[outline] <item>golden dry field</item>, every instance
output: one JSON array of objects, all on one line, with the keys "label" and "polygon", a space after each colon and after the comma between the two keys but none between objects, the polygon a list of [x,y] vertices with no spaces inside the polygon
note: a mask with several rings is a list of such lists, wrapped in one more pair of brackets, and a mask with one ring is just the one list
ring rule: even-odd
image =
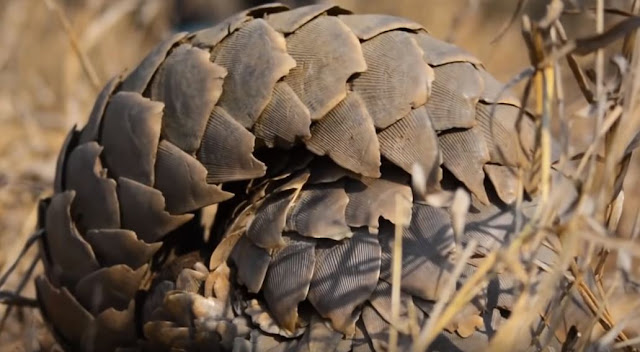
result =
[{"label": "golden dry field", "polygon": [[[70,127],[84,125],[97,93],[108,79],[135,66],[156,43],[177,30],[199,28],[206,23],[212,23],[259,1],[220,0],[0,0],[0,274],[18,257],[24,244],[35,229],[38,199],[51,194],[57,153]],[[489,71],[505,83],[530,65],[529,52],[522,38],[520,14],[508,25],[519,3],[514,0],[337,0],[332,2],[355,12],[366,13],[386,13],[406,17],[423,24],[433,35],[464,47],[482,61]],[[0,351],[46,351],[59,349],[43,325],[39,313],[33,308],[14,308],[6,315],[7,305],[0,303]],[[572,153],[579,153],[593,143],[594,118],[583,116],[587,105],[565,61],[560,60],[560,78],[564,83],[565,127],[556,122],[552,131],[558,138],[567,140]],[[640,160],[637,155],[632,158],[624,185],[625,202],[616,236],[627,238],[638,234],[634,232],[640,199],[638,180]],[[561,16],[569,38],[583,37],[596,32],[596,21],[591,1],[566,1],[584,5],[584,12]],[[35,297],[32,281],[21,282],[21,274],[28,271],[36,250],[34,246],[25,257],[1,291],[19,289],[24,297]],[[530,0],[523,11],[534,17],[543,15],[546,1]],[[586,72],[594,68],[594,54],[578,59]],[[606,265],[615,273],[621,262],[612,250]],[[606,1],[608,7],[629,9],[631,1]],[[608,14],[605,18],[605,28],[623,19],[622,15]],[[621,303],[609,307],[613,315],[623,314],[628,307]],[[622,42],[616,41],[604,57],[619,50]],[[514,90],[522,92],[525,84],[519,83]],[[37,264],[34,272],[42,271]],[[623,302],[637,306],[637,302]]]}]

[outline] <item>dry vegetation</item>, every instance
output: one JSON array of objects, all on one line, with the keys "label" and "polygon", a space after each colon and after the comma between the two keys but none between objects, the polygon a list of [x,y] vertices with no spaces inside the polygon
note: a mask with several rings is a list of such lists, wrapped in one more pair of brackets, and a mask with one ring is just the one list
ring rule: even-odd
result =
[{"label": "dry vegetation", "polygon": [[[595,9],[596,1],[587,2],[581,14],[564,14],[560,18],[546,17],[551,26],[530,30],[534,44],[529,46],[522,40],[520,12],[513,25],[506,27],[519,2],[504,0],[393,0],[338,0],[337,4],[358,12],[385,12],[410,18],[424,24],[435,36],[447,39],[466,48],[480,58],[491,72],[506,82],[531,65],[530,51],[539,70],[530,72],[515,88],[525,92],[527,78],[532,82],[528,105],[538,116],[542,134],[551,133],[568,145],[556,167],[571,175],[581,191],[579,200],[560,222],[552,221],[559,213],[553,202],[563,198],[566,190],[557,187],[549,190],[545,171],[550,168],[551,145],[544,137],[539,142],[540,194],[551,201],[543,202],[531,223],[523,224],[519,240],[487,257],[474,277],[448,301],[429,323],[436,327],[443,327],[463,302],[467,301],[477,285],[499,269],[525,274],[524,268],[511,266],[517,257],[546,239],[561,245],[560,259],[572,269],[567,274],[551,268],[546,294],[553,294],[554,280],[564,275],[572,281],[575,292],[592,303],[592,309],[601,319],[593,319],[595,347],[640,345],[637,285],[633,278],[640,247],[635,240],[640,188],[636,186],[639,161],[628,153],[627,146],[640,128],[639,94],[640,48],[630,30],[624,30],[626,46],[621,39],[587,55],[575,57],[577,65],[586,76],[586,85],[593,96],[590,105],[563,57],[554,53],[567,47],[558,24],[563,22],[568,39],[597,34],[638,12],[638,1],[606,1],[607,7],[624,10],[616,13]],[[159,40],[169,34],[180,18],[193,22],[214,21],[242,7],[241,2],[184,0],[178,6],[169,0],[2,0],[0,9],[0,273],[16,258],[35,225],[37,199],[50,193],[57,151],[66,132],[75,124],[83,124],[99,87],[110,77],[133,65]],[[0,350],[50,350],[54,344],[42,325],[40,316],[32,308],[16,309],[0,322]],[[495,347],[505,348],[523,323],[533,318],[535,303],[544,300],[524,294],[516,306],[509,324],[502,327],[494,342]],[[26,258],[2,290],[20,287],[21,274],[29,269],[31,260]],[[531,14],[534,24],[546,11],[541,1],[531,1],[522,12]],[[595,279],[587,284],[584,275],[588,268],[595,269]],[[27,282],[22,295],[33,297],[34,289]],[[617,192],[627,169],[623,199]],[[417,340],[423,343],[434,337],[427,331]],[[569,4],[585,1],[565,1]]]}]

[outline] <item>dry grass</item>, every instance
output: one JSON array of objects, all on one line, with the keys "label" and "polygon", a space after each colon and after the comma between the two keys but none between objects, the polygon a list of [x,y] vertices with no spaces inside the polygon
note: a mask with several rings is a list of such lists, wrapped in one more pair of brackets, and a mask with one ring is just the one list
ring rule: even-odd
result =
[{"label": "dry grass", "polygon": [[[640,197],[638,157],[630,158],[625,149],[631,139],[640,129],[638,115],[639,45],[631,35],[625,47],[617,41],[589,55],[574,58],[583,72],[593,71],[594,81],[586,84],[594,99],[590,106],[562,56],[553,57],[554,50],[565,46],[559,23],[564,23],[568,39],[599,33],[626,18],[620,15],[604,15],[601,0],[588,2],[587,11],[574,15],[563,15],[551,28],[531,29],[532,46],[528,47],[522,39],[520,18],[494,43],[516,8],[518,2],[506,0],[393,0],[337,0],[338,4],[359,12],[383,12],[411,18],[426,25],[435,36],[448,39],[466,48],[481,59],[492,73],[505,82],[533,63],[532,88],[528,105],[537,116],[541,136],[538,147],[539,191],[544,199],[531,222],[522,224],[521,233],[512,243],[487,257],[463,287],[438,303],[436,312],[427,324],[434,329],[411,328],[417,343],[423,346],[434,338],[433,332],[447,324],[461,307],[496,272],[508,270],[523,278],[523,287],[529,288],[528,269],[519,264],[522,257],[544,243],[553,243],[561,258],[534,297],[527,288],[514,307],[512,317],[494,338],[492,348],[507,350],[520,329],[544,309],[544,301],[556,293],[558,279],[565,277],[572,282],[571,290],[584,298],[598,319],[593,319],[594,335],[580,341],[579,349],[594,346],[623,346],[640,343],[632,340],[638,333],[638,298],[634,281],[639,245],[633,241],[640,229],[636,224]],[[17,256],[23,243],[35,226],[35,202],[50,191],[56,155],[64,135],[73,124],[84,124],[98,87],[110,77],[133,65],[160,39],[170,32],[172,2],[145,0],[3,0],[0,4],[0,182],[0,273]],[[15,309],[4,329],[0,329],[0,350],[49,350],[55,345],[42,326],[39,315],[31,309]],[[550,186],[551,134],[568,145],[559,168],[571,175],[581,191],[578,203],[558,223],[556,203],[565,196],[564,189]],[[220,12],[237,10],[240,5],[231,2],[190,0],[183,4],[193,4],[208,16],[222,18]],[[625,49],[629,70],[620,82],[613,82],[615,67],[607,60]],[[543,16],[545,7],[534,0],[524,10],[533,16]],[[637,13],[629,1],[607,1],[606,5]],[[624,184],[625,195],[624,204],[616,192],[626,163],[628,170]],[[569,163],[570,155],[593,146],[583,159]],[[5,289],[18,287],[20,275],[13,275]],[[606,91],[616,87],[614,83],[621,85],[618,96],[607,97]],[[585,272],[595,270],[595,284],[587,284]],[[551,325],[559,322],[552,309],[545,318]],[[24,295],[34,297],[33,286],[26,285]],[[17,273],[28,271],[29,260],[25,260]],[[473,248],[459,251],[460,258],[465,259]],[[525,82],[515,87],[521,92],[525,91]],[[531,63],[531,51],[538,52]]]}]

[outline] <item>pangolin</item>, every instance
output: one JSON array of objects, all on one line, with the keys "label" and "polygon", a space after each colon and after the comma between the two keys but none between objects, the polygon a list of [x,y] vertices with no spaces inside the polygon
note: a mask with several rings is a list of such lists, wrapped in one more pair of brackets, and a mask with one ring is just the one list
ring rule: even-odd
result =
[{"label": "pangolin", "polygon": [[[413,339],[409,319],[422,326],[451,277],[462,247],[477,242],[474,258],[464,265],[460,283],[475,272],[479,259],[508,242],[515,235],[516,217],[527,217],[536,200],[519,186],[519,175],[529,171],[535,145],[536,126],[531,115],[521,109],[519,100],[485,70],[479,59],[462,49],[433,37],[419,23],[388,15],[360,15],[332,5],[313,5],[290,10],[283,5],[271,4],[246,10],[208,29],[173,35],[157,46],[129,74],[111,79],[98,95],[85,127],[69,131],[58,159],[53,196],[41,202],[39,225],[44,235],[39,247],[46,273],[35,280],[42,312],[61,344],[71,350],[102,351],[158,350],[177,351],[387,351],[390,325],[394,231],[400,228],[402,239],[399,349],[410,350]],[[482,351],[508,315],[522,287],[510,272],[498,273],[433,341],[430,351]],[[456,236],[449,207],[430,203],[428,194],[449,194],[460,188],[472,195],[463,235]],[[532,349],[545,333],[558,346],[567,334],[546,332],[542,315],[518,337],[522,351]],[[542,262],[553,260],[552,250],[536,254]],[[520,196],[525,203],[519,212],[513,205]]]}]

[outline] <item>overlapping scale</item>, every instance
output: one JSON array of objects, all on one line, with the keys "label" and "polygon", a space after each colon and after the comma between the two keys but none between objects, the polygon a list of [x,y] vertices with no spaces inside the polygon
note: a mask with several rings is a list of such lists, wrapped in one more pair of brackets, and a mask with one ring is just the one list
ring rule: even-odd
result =
[{"label": "overlapping scale", "polygon": [[[403,291],[417,297],[429,300],[439,299],[439,293],[450,278],[453,267],[451,252],[454,247],[454,239],[448,212],[443,209],[415,203],[409,228],[403,229],[402,242],[402,269],[401,286]],[[381,271],[380,278],[391,283],[392,250],[394,239],[394,230],[392,226],[386,226],[380,229],[379,238],[382,251]]]},{"label": "overlapping scale", "polygon": [[285,246],[282,236],[286,223],[287,214],[292,205],[296,191],[294,190],[287,190],[267,196],[261,205],[257,209],[254,217],[247,230],[246,236],[256,245],[262,248],[269,249],[275,249]]},{"label": "overlapping scale", "polygon": [[197,159],[207,168],[207,182],[212,183],[251,179],[263,176],[266,171],[266,166],[252,155],[255,137],[220,107],[215,107],[207,123],[200,148],[197,153]]},{"label": "overlapping scale", "polygon": [[481,101],[491,104],[505,104],[512,105],[516,107],[520,107],[520,99],[510,90],[506,88],[505,84],[499,81],[484,69],[477,69],[484,83],[484,90],[481,96]]},{"label": "overlapping scale", "polygon": [[154,167],[163,116],[163,104],[149,100],[138,93],[126,92],[119,92],[112,97],[106,109],[102,125],[101,143],[105,149],[103,153],[106,167],[114,178],[125,177],[149,186],[153,185],[154,175]]},{"label": "overlapping scale", "polygon": [[469,351],[481,351],[486,350],[489,344],[489,337],[487,331],[476,331],[470,336],[464,338],[460,336],[455,332],[450,332],[444,331],[438,335],[430,346],[430,351],[452,351],[456,352]]},{"label": "overlapping scale", "polygon": [[[273,318],[267,307],[261,302],[256,299],[252,299],[247,303],[247,307],[243,310],[245,314],[250,317],[254,327],[260,328],[260,332],[255,330],[251,333],[251,339],[263,337],[277,338],[279,340],[269,342],[273,343],[283,341],[280,337],[291,338],[298,337],[304,333],[306,326],[299,327],[294,331],[290,331],[282,328]],[[294,340],[290,342],[298,342]]]},{"label": "overlapping scale", "polygon": [[[517,121],[519,114],[519,108],[511,105],[501,104],[489,104],[479,103],[476,108],[476,120],[484,138],[489,151],[490,161],[501,165],[512,166],[525,166],[528,162],[519,134],[514,131],[517,125]],[[529,117],[523,116],[523,121]]]},{"label": "overlapping scale", "polygon": [[[260,115],[271,98],[273,89],[276,82],[288,73],[290,69],[296,66],[296,62],[287,54],[286,43],[283,36],[268,26],[264,20],[256,19],[245,24],[215,47],[211,55],[212,61],[226,69],[228,73],[224,80],[222,94],[217,104],[244,127],[251,128]],[[252,48],[248,52],[246,48]]]},{"label": "overlapping scale", "polygon": [[474,66],[466,62],[459,63],[457,62],[435,67],[433,69],[435,76],[432,86],[431,95],[426,103],[426,107],[433,124],[435,130],[440,131],[455,128],[469,128],[475,126],[476,106],[484,89],[484,84],[478,71]]},{"label": "overlapping scale", "polygon": [[162,308],[167,315],[175,322],[182,326],[191,326],[194,320],[220,319],[224,319],[225,313],[228,307],[222,302],[213,298],[206,298],[196,293],[175,290],[166,294],[164,298]]},{"label": "overlapping scale", "polygon": [[514,235],[515,227],[515,215],[516,209],[512,207],[505,207],[504,209],[492,204],[487,205],[474,202],[472,211],[467,214],[466,219],[464,242],[474,239],[478,242],[477,252],[485,255],[491,251],[505,245],[509,240],[508,235]]},{"label": "overlapping scale", "polygon": [[257,138],[270,148],[277,146],[283,148],[291,148],[298,140],[305,140],[311,136],[310,129],[311,120],[309,111],[287,83],[283,82],[276,82],[271,99],[267,104],[258,119],[255,123],[253,132]]},{"label": "overlapping scale", "polygon": [[398,29],[411,30],[415,30],[424,29],[422,25],[405,18],[395,16],[380,14],[356,14],[352,15],[343,15],[337,17],[341,20],[350,28],[359,39],[366,41],[382,33]]},{"label": "overlapping scale", "polygon": [[314,271],[315,261],[315,241],[303,238],[288,238],[288,244],[274,253],[266,275],[263,287],[263,293],[270,312],[281,326],[290,331],[295,331],[298,318],[298,304],[306,298]]},{"label": "overlapping scale", "polygon": [[226,37],[236,31],[242,24],[252,20],[252,17],[260,18],[266,15],[289,10],[287,6],[277,3],[269,3],[251,8],[236,14],[224,20],[212,27],[204,29],[194,33],[191,37],[192,43],[197,46],[210,49],[214,47],[222,41]]},{"label": "overlapping scale", "polygon": [[438,66],[454,62],[468,62],[476,66],[480,66],[482,65],[481,61],[465,50],[455,45],[446,42],[431,36],[424,32],[419,32],[415,37],[418,44],[422,49],[424,54],[424,59],[429,65]]},{"label": "overlapping scale", "polygon": [[46,219],[45,228],[46,232],[45,247],[53,265],[53,273],[62,285],[72,287],[80,280],[91,273],[99,269],[99,265],[89,244],[81,237],[72,220],[70,210],[75,194],[74,190],[56,194],[52,197],[46,213]]},{"label": "overlapping scale", "polygon": [[205,48],[210,50],[220,43],[226,37],[237,30],[242,24],[252,20],[252,18],[243,11],[220,22],[214,26],[196,32],[192,35],[191,42],[193,45],[201,48]]},{"label": "overlapping scale", "polygon": [[438,137],[439,146],[443,156],[443,165],[476,196],[479,200],[485,204],[490,203],[484,187],[484,177],[483,166],[490,161],[489,149],[478,127],[465,130],[454,130],[445,132]]},{"label": "overlapping scale", "polygon": [[[487,300],[479,299],[476,297],[458,309],[453,317],[449,321],[443,330],[457,333],[462,337],[468,337],[475,331],[477,327],[482,328],[484,324],[481,314],[484,309]],[[414,297],[413,302],[417,308],[417,312],[423,313],[427,315],[431,315],[436,302],[434,301],[429,301]],[[463,281],[469,277],[465,277],[465,270],[459,281]],[[470,267],[470,264],[465,267]]]},{"label": "overlapping scale", "polygon": [[424,106],[417,109],[413,109],[409,114],[377,134],[379,138],[381,155],[408,173],[412,175],[414,163],[423,169],[427,179],[428,188],[435,188],[441,179],[440,158],[440,154],[438,142],[438,137],[433,128],[432,123],[425,107]]},{"label": "overlapping scale", "polygon": [[412,34],[400,31],[393,31],[381,34],[368,41],[362,43],[362,50],[367,66],[367,70],[354,78],[351,83],[352,89],[361,96],[376,128],[381,129],[386,128],[409,113],[412,108],[417,108],[425,104],[430,93],[434,74],[433,69],[422,60],[422,51],[415,42]]},{"label": "overlapping scale", "polygon": [[369,352],[374,351],[371,345],[371,340],[367,333],[363,322],[361,318],[356,324],[356,328],[355,333],[352,339],[352,352]]},{"label": "overlapping scale", "polygon": [[341,183],[333,183],[310,186],[302,190],[299,195],[293,208],[289,213],[286,225],[284,230],[291,231],[295,231],[303,236],[315,238],[328,238],[338,241],[352,236],[351,228],[346,224],[345,211],[349,199]]},{"label": "overlapping scale", "polygon": [[254,293],[259,292],[263,284],[271,260],[271,256],[269,252],[253,244],[247,237],[242,236],[236,244],[231,253],[230,258],[235,265],[237,272],[237,279],[239,283],[247,287],[248,291]]},{"label": "overlapping scale", "polygon": [[379,179],[372,179],[364,178],[359,181],[348,181],[346,191],[349,198],[345,213],[347,224],[353,227],[367,226],[371,229],[377,229],[380,217],[390,221],[394,224],[401,226],[408,226],[410,223],[412,210],[413,198],[412,191],[408,181],[409,176],[389,173]]},{"label": "overlapping scale", "polygon": [[121,264],[123,264],[135,270],[151,260],[151,258],[161,246],[161,243],[154,243],[148,244],[138,239],[135,232],[129,230],[119,229],[101,229],[97,230],[90,230],[86,235],[86,240],[91,246],[99,263],[105,267]]},{"label": "overlapping scale", "polygon": [[[388,351],[389,347],[388,343],[389,339],[390,324],[382,318],[374,308],[369,305],[365,305],[362,310],[362,318],[368,336],[371,340],[371,344],[374,351],[379,352]],[[398,337],[398,342],[397,349],[400,351],[411,351],[412,341],[410,336],[400,333]]]},{"label": "overlapping scale", "polygon": [[221,95],[223,83],[227,74],[227,70],[217,64],[210,62],[210,56],[208,52],[191,46],[185,43],[177,48],[169,55],[156,74],[150,88],[150,95],[153,100],[165,102],[164,116],[162,122],[162,136],[186,152],[191,154],[195,152],[200,145],[210,113]]},{"label": "overlapping scale", "polygon": [[371,234],[366,230],[357,229],[352,238],[323,246],[319,243],[316,248],[316,263],[308,295],[308,299],[320,315],[330,320],[334,329],[346,334],[353,333],[358,315],[357,308],[370,297],[377,284],[380,272],[380,246],[376,237]]},{"label": "overlapping scale", "polygon": [[187,33],[182,32],[171,35],[164,41],[156,46],[128,76],[122,81],[121,91],[125,91],[134,92],[142,94],[146,89],[159,66],[162,64],[171,48],[178,44],[182,40],[186,37]]},{"label": "overlapping scale", "polygon": [[56,161],[56,168],[54,178],[53,186],[54,192],[59,193],[65,191],[66,176],[65,178],[66,164],[66,160],[68,156],[72,149],[77,145],[80,133],[76,128],[75,124],[69,131],[66,136],[63,142]]},{"label": "overlapping scale", "polygon": [[144,265],[135,270],[125,265],[114,265],[116,266],[105,267],[91,273],[78,282],[74,289],[74,293],[79,303],[83,305],[90,313],[97,314],[107,309],[112,307],[118,310],[123,310],[127,308],[134,297],[149,266]]},{"label": "overlapping scale", "polygon": [[117,310],[113,308],[109,308],[97,315],[86,331],[95,333],[96,339],[93,351],[98,352],[108,352],[117,350],[119,348],[135,348],[137,340],[135,321],[135,306],[134,301],[131,301],[128,307],[124,310]]},{"label": "overlapping scale", "polygon": [[39,301],[41,305],[41,309],[44,315],[53,325],[56,333],[60,335],[67,342],[72,344],[84,340],[86,329],[92,323],[93,318],[75,299],[66,287],[58,288],[54,287],[46,277],[38,276],[35,281]]},{"label": "overlapping scale", "polygon": [[182,270],[175,280],[176,284],[176,289],[182,291],[189,293],[198,293],[201,287],[207,276],[208,272],[202,272],[192,269],[187,268]]},{"label": "overlapping scale", "polygon": [[189,327],[179,327],[176,323],[168,321],[153,321],[145,324],[143,328],[144,337],[150,341],[148,350],[155,350],[166,349],[170,347],[178,351],[184,351],[191,347],[193,343],[191,339]]},{"label": "overlapping scale", "polygon": [[88,142],[77,147],[71,152],[68,158],[66,168],[66,188],[75,191],[75,197],[71,209],[71,213],[79,229],[83,233],[90,229],[105,228],[118,228],[120,224],[120,214],[116,191],[116,181],[105,177],[106,171],[102,167],[99,156],[103,148],[95,142]]},{"label": "overlapping scale", "polygon": [[184,224],[194,217],[192,214],[174,215],[169,214],[165,209],[165,201],[160,191],[137,182],[126,178],[119,178],[117,190],[120,203],[122,216],[121,220],[122,224],[122,228],[131,230],[137,233],[139,238],[148,243],[155,242],[161,239],[166,234]]},{"label": "overlapping scale", "polygon": [[499,198],[506,204],[512,204],[516,201],[518,193],[518,170],[514,167],[490,164],[485,164],[483,168],[485,173],[489,178],[493,185]]},{"label": "overlapping scale", "polygon": [[353,179],[357,180],[361,178],[361,176],[339,166],[328,158],[316,158],[308,165],[311,173],[307,184],[318,184],[335,182],[347,177]]},{"label": "overlapping scale", "polygon": [[298,8],[282,13],[269,14],[266,18],[268,24],[276,30],[285,34],[289,34],[294,32],[307,23],[324,13],[329,12],[332,14],[347,14],[351,12],[330,4],[318,4]]},{"label": "overlapping scale", "polygon": [[[343,336],[343,334],[331,328],[330,323],[321,318],[316,315],[313,315],[309,326],[299,342],[297,352],[331,351],[338,351],[338,348]],[[345,350],[350,351],[350,348]]]},{"label": "overlapping scale", "polygon": [[234,196],[233,194],[222,190],[219,186],[206,183],[207,170],[197,159],[183,151],[168,141],[164,140],[159,143],[155,168],[156,179],[154,187],[161,191],[166,201],[167,210],[173,214],[182,214],[200,209],[206,206],[224,201]]},{"label": "overlapping scale", "polygon": [[[391,284],[383,280],[379,280],[376,288],[368,300],[371,305],[376,311],[386,322],[391,323],[392,321],[392,306],[391,302],[392,288]],[[400,291],[400,301],[399,318],[397,327],[401,332],[408,333],[409,331],[409,317],[408,315],[409,305],[413,305],[413,299],[410,294]],[[420,310],[416,310],[416,312],[421,315],[417,317],[420,322],[423,317]]]},{"label": "overlapping scale", "polygon": [[380,177],[380,149],[374,125],[364,103],[358,94],[354,92],[349,92],[346,98],[330,111],[319,121],[314,124],[311,129],[311,138],[306,141],[307,148],[318,155],[327,155],[337,164],[353,172],[370,177]]},{"label": "overlapping scale", "polygon": [[170,292],[175,290],[176,286],[173,281],[165,280],[160,280],[157,283],[153,284],[144,302],[142,309],[142,322],[146,323],[153,320],[158,320],[157,317],[162,315],[160,320],[164,320],[168,319],[163,312],[163,305],[164,299]]},{"label": "overlapping scale", "polygon": [[334,17],[326,16],[321,16],[308,23],[286,38],[288,53],[296,60],[296,65],[284,79],[298,96],[309,110],[312,121],[320,119],[346,97],[347,91],[347,80],[355,73],[365,71],[367,68],[358,39],[341,21]]},{"label": "overlapping scale", "polygon": [[121,83],[121,76],[116,76],[109,80],[105,85],[96,98],[95,102],[89,116],[87,123],[83,128],[80,134],[79,144],[98,140],[103,116],[107,105],[117,85]]}]

